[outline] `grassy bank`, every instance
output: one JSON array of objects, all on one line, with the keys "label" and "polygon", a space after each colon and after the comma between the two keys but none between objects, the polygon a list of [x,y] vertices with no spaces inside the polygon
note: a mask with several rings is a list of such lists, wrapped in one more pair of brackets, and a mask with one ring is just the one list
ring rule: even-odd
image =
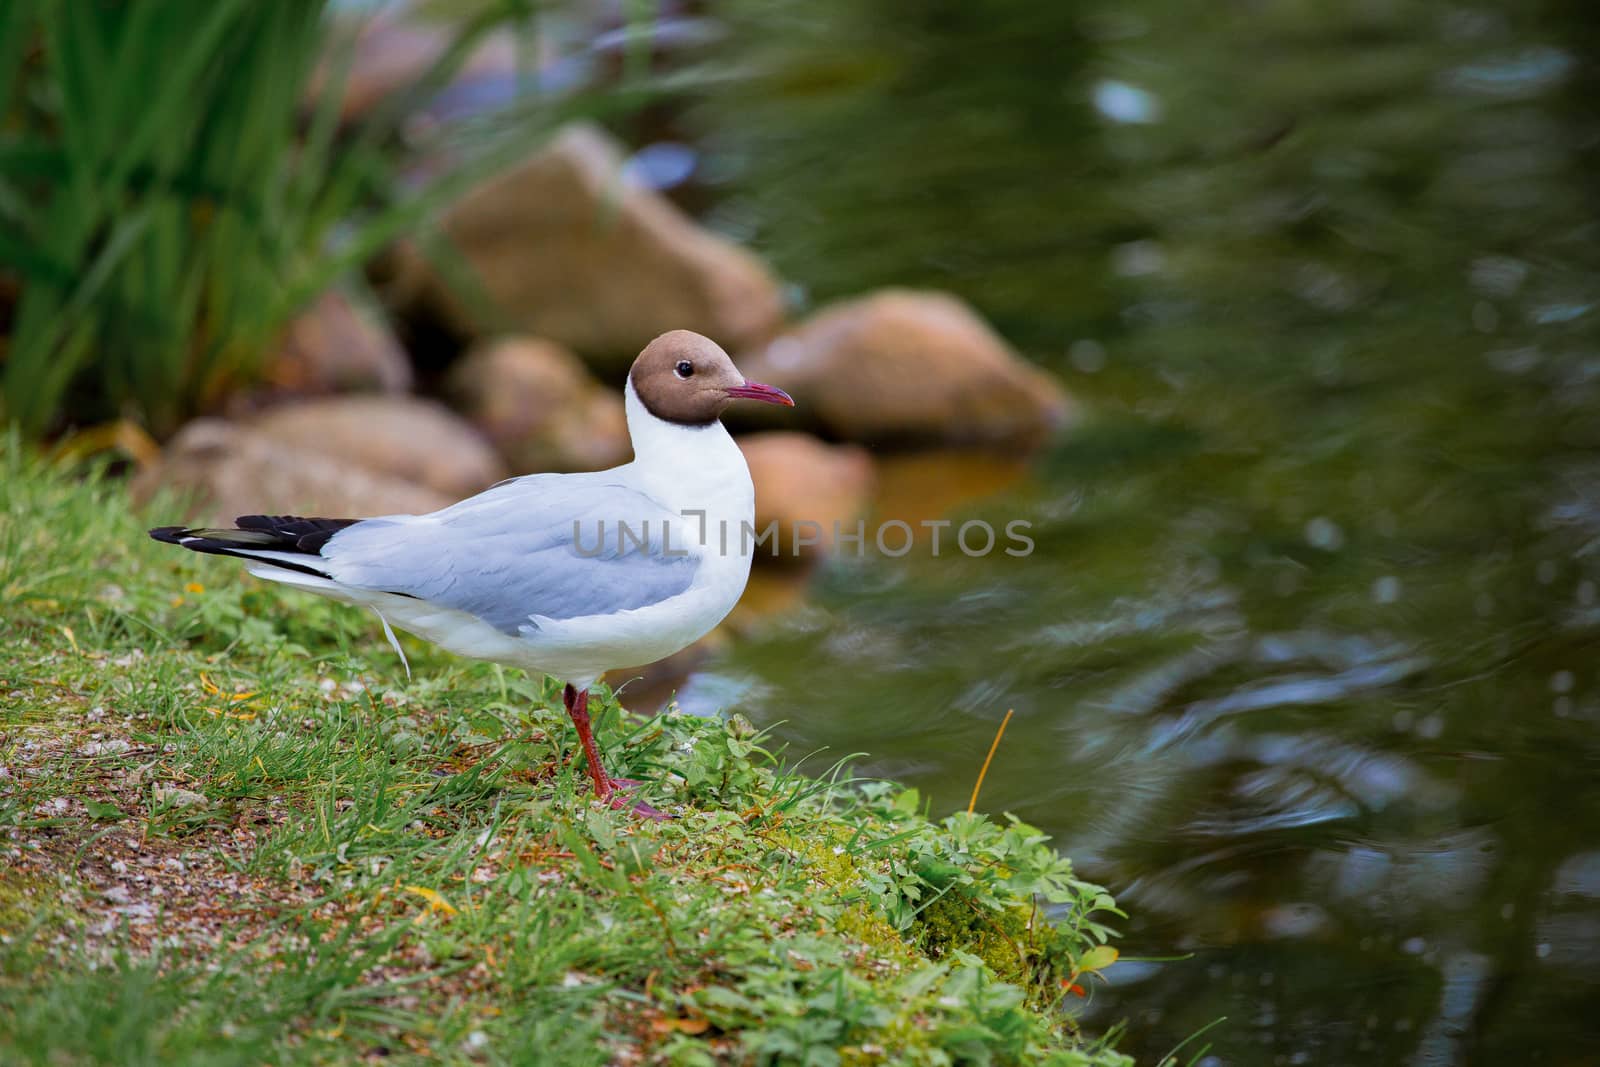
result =
[{"label": "grassy bank", "polygon": [[227,564],[150,544],[115,481],[44,466],[0,442],[0,1062],[246,1064],[363,1060],[507,1063],[1123,1063],[1123,1058],[1077,1032],[1058,1007],[1114,955],[1104,944],[1113,904],[1025,825],[978,816],[928,820],[913,793],[835,773],[811,778],[781,768],[743,720],[623,716],[608,697],[598,730],[615,772],[647,781],[646,798],[681,817],[649,824],[593,804],[555,684],[456,659],[407,641],[415,677],[409,682],[369,616],[254,581]]}]

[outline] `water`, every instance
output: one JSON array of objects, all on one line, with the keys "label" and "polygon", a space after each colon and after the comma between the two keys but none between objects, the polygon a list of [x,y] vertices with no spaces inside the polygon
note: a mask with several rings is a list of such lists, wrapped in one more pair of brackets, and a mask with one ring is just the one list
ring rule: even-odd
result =
[{"label": "water", "polygon": [[1041,825],[1130,911],[1124,955],[1185,958],[1117,965],[1087,1011],[1096,1026],[1128,1019],[1128,1050],[1151,1060],[1214,1020],[1206,1064],[1596,1062],[1600,1041],[1600,441],[1599,12],[1580,3],[1236,2],[1198,8],[1163,0],[1100,7],[1019,0],[916,0],[895,4],[752,2],[723,11],[733,29],[709,58],[749,77],[694,107],[716,224],[761,249],[814,303],[891,283],[958,291],[1091,404],[1095,416],[959,516],[1033,522],[1034,555],[850,560],[825,571],[805,605],[766,625],[695,682],[779,729],[792,751],[870,752],[864,768],[918,785],[941,812],[962,806],[1001,716],[1016,709],[981,803]]}]

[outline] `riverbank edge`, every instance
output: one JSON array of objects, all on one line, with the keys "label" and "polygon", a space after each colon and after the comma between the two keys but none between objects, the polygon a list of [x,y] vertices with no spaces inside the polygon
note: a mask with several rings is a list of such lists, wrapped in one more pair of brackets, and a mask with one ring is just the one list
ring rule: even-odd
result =
[{"label": "riverbank edge", "polygon": [[741,717],[626,716],[607,693],[598,728],[615,773],[644,780],[643,796],[679,817],[650,823],[594,803],[554,683],[452,658],[407,640],[414,675],[408,683],[372,618],[149,543],[118,479],[97,468],[51,466],[11,440],[0,440],[0,592],[6,605],[0,708],[0,1048],[9,1062],[203,1062],[877,1063],[989,1062],[1111,1065],[1129,1062],[1062,1012],[1111,960],[1115,904],[1025,823],[979,815],[932,819],[918,794],[889,782],[856,780],[830,756],[775,753]]}]

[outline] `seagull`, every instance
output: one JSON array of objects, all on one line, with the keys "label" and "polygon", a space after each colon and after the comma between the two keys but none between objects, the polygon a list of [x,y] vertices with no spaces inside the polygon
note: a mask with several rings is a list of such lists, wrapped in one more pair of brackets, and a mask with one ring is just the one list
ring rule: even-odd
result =
[{"label": "seagull", "polygon": [[[725,618],[744,591],[751,563],[754,491],[746,460],[719,418],[736,398],[794,406],[788,393],[744,378],[722,347],[697,333],[677,329],[653,339],[632,364],[625,388],[625,411],[635,459],[606,471],[518,476],[434,513],[345,519],[274,515],[241,515],[232,529],[157,527],[150,537],[194,551],[243,558],[254,575],[375,611],[391,644],[405,659],[391,627],[399,627],[459,655],[553,676],[564,683],[564,703],[583,748],[596,797],[616,807],[624,806],[623,791],[638,784],[606,774],[587,709],[590,686],[607,670],[663,659],[697,641]],[[650,817],[661,814],[641,803],[634,809]]]}]

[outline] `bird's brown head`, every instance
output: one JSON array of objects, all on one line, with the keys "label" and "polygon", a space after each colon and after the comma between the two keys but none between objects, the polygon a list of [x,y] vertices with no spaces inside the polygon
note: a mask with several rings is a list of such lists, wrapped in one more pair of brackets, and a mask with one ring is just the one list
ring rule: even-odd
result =
[{"label": "bird's brown head", "polygon": [[782,390],[745,379],[722,348],[708,338],[690,331],[676,330],[658,336],[637,357],[630,371],[630,382],[645,408],[658,417],[681,425],[705,426],[718,419],[732,400],[744,398],[793,407],[793,400]]}]

